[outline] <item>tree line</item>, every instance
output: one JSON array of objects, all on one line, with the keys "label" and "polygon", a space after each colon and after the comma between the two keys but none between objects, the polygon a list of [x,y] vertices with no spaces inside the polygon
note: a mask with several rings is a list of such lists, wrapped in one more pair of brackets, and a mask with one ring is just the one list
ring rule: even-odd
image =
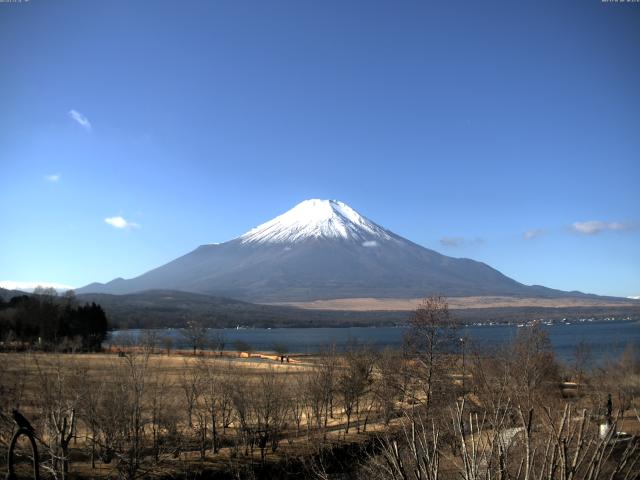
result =
[{"label": "tree line", "polygon": [[38,287],[32,295],[16,296],[7,301],[0,300],[0,340],[5,349],[14,348],[22,348],[59,349],[77,351],[99,351],[107,334],[108,322],[106,315],[101,306],[95,303],[79,304],[72,290],[59,297],[55,289]]}]

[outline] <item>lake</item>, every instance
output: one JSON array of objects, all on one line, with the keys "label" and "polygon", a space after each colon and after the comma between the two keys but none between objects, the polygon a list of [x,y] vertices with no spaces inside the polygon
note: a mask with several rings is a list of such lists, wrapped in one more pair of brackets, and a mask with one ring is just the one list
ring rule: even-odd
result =
[{"label": "lake", "polygon": [[[315,353],[331,344],[340,349],[354,343],[380,349],[387,347],[400,347],[407,331],[407,327],[352,327],[348,328],[285,328],[263,329],[254,328],[238,329],[210,329],[211,336],[221,332],[226,342],[225,350],[234,350],[234,344],[238,341],[247,342],[255,351],[271,351],[276,343],[285,345],[291,353]],[[582,341],[590,346],[593,359],[599,361],[617,357],[630,343],[640,347],[640,322],[634,321],[611,320],[607,321],[578,322],[566,324],[562,323],[542,326],[548,333],[555,352],[560,359],[568,362],[572,359],[576,346]],[[474,325],[462,328],[459,334],[468,338],[470,343],[486,346],[496,346],[509,341],[515,336],[519,328],[528,328],[514,325]],[[160,337],[172,337],[174,348],[189,348],[179,329],[160,329],[153,331]],[[118,343],[125,335],[137,339],[144,330],[122,330],[111,332],[106,343]]]}]

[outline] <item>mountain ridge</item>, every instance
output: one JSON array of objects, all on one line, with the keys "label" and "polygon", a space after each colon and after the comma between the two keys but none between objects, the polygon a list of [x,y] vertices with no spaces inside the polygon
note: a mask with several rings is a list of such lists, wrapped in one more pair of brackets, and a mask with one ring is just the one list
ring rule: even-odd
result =
[{"label": "mountain ridge", "polygon": [[223,243],[202,245],[188,253],[132,279],[117,278],[105,284],[93,283],[79,289],[78,293],[100,293],[123,294],[156,289],[166,289],[236,298],[252,302],[282,302],[364,297],[387,298],[411,298],[434,294],[449,296],[472,296],[483,295],[556,297],[589,295],[579,292],[566,292],[541,286],[528,286],[508,277],[487,264],[470,259],[449,257],[421,246],[392,232],[370,220],[341,201],[312,199],[302,202],[283,214],[253,228],[239,237]]}]

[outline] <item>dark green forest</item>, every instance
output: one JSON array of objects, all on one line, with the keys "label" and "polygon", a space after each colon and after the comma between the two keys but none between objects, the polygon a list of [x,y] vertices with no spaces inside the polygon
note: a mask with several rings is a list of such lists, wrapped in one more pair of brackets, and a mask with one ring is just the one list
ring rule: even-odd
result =
[{"label": "dark green forest", "polygon": [[6,301],[0,298],[0,340],[5,348],[23,348],[58,349],[76,351],[97,351],[101,349],[101,345],[106,336],[109,327],[106,314],[101,306],[93,302],[80,305],[72,292],[59,297],[53,289],[39,289],[32,295],[23,295],[15,296]]}]

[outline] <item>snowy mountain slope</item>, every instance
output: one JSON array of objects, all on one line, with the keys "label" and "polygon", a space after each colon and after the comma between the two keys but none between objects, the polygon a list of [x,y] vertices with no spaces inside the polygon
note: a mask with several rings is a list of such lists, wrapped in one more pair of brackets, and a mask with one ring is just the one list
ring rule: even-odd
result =
[{"label": "snowy mountain slope", "polygon": [[220,244],[204,245],[185,255],[133,279],[117,279],[105,284],[92,284],[80,289],[79,293],[130,293],[153,289],[169,289],[226,296],[257,302],[302,301],[321,299],[363,297],[394,298],[412,298],[432,294],[455,296],[494,295],[527,296],[566,296],[567,293],[535,286],[525,286],[483,263],[467,259],[452,258],[422,247],[387,230],[361,215],[344,203],[332,200],[306,200],[287,212],[233,240]]},{"label": "snowy mountain slope", "polygon": [[392,239],[392,234],[376,224],[362,216],[350,207],[342,202],[334,200],[328,200],[310,199],[302,202],[290,210],[274,219],[256,227],[240,237],[241,243],[295,243],[310,239],[330,238],[368,242],[373,242],[379,240],[388,240]]}]

